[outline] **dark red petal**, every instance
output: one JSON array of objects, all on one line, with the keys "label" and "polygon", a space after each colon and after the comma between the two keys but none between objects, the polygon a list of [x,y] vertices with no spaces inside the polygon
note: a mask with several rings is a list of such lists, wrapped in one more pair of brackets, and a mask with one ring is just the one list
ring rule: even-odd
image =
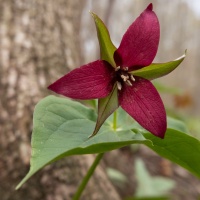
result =
[{"label": "dark red petal", "polygon": [[84,65],[70,72],[64,76],[59,79],[47,88],[57,93],[71,98],[78,99],[89,99],[102,98],[107,96],[111,91],[114,84],[113,81],[114,71],[110,64],[105,61],[98,60],[93,62],[86,65]]},{"label": "dark red petal", "polygon": [[159,23],[158,19],[156,15],[152,10],[152,4],[149,4],[149,5],[143,12],[132,24],[128,29],[124,35],[122,39],[121,43],[119,47],[115,52],[114,57],[115,61],[118,66],[129,67],[131,71],[133,69],[137,69],[138,67],[142,67],[147,66],[151,64],[157,52],[159,42],[160,34],[160,30]]},{"label": "dark red petal", "polygon": [[139,78],[136,77],[136,81],[132,83],[133,85],[131,86],[123,85],[122,91],[120,92],[119,97],[119,102],[122,108],[131,116],[143,127],[155,135],[161,138],[164,138],[164,135],[166,131],[166,114],[164,106],[159,94],[151,82],[145,79]]}]

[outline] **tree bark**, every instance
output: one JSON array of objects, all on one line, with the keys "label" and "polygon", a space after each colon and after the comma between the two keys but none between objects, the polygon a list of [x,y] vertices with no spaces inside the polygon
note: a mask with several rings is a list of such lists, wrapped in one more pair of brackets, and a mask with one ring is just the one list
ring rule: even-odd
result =
[{"label": "tree bark", "polygon": [[[0,195],[2,200],[35,199],[51,200],[71,199],[80,181],[85,174],[93,159],[93,155],[71,157],[67,158],[48,166],[33,177],[26,183],[20,191],[14,191],[15,187],[28,171],[31,151],[30,146],[30,142],[32,126],[32,115],[34,107],[41,98],[48,94],[46,87],[69,70],[80,65],[82,56],[80,51],[79,32],[81,13],[83,6],[83,1],[75,0],[5,0],[0,0],[0,99],[0,109],[1,111],[0,120]],[[84,199],[119,199],[118,195],[108,180],[102,168],[98,168],[95,176],[91,181],[84,194]]]}]

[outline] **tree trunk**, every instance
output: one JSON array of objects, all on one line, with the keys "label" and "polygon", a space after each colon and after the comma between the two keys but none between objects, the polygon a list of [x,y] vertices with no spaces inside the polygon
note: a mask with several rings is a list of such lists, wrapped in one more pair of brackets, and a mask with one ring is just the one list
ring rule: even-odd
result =
[{"label": "tree trunk", "polygon": [[[43,97],[48,94],[46,87],[69,70],[80,65],[82,57],[79,46],[79,32],[81,13],[83,6],[83,1],[75,0],[5,0],[0,0],[0,99],[0,111],[1,109],[0,122],[0,195],[2,200],[34,199],[51,200],[70,199],[78,186],[87,169],[91,164],[93,155],[70,157],[66,158],[47,167],[33,177],[25,184],[21,190],[15,192],[14,188],[25,175],[29,169],[30,151],[30,143],[32,124],[32,115],[35,104]],[[99,167],[96,174],[92,180],[84,195],[84,199],[119,199],[118,195],[109,182],[103,170]]]}]

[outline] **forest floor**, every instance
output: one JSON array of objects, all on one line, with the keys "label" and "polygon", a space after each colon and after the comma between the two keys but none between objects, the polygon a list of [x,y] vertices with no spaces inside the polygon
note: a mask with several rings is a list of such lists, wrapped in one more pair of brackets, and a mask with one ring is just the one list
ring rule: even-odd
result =
[{"label": "forest floor", "polygon": [[125,147],[119,150],[116,150],[106,153],[104,159],[105,166],[119,171],[126,176],[128,180],[124,183],[120,184],[116,181],[112,181],[117,190],[123,199],[129,197],[133,197],[137,187],[137,183],[134,170],[135,162],[138,158],[142,159],[147,169],[149,174],[153,177],[157,176],[161,176],[175,181],[175,185],[173,189],[169,191],[168,196],[170,200],[196,200],[200,199],[200,180],[181,167],[159,156],[145,146],[140,144],[137,149],[133,150],[131,146]]}]

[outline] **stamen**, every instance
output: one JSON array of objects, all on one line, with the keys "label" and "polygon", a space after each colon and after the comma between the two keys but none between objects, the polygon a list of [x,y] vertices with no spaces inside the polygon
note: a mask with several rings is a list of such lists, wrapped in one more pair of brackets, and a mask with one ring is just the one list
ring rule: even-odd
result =
[{"label": "stamen", "polygon": [[133,75],[130,75],[131,80],[134,81],[135,81],[135,77],[134,79]]},{"label": "stamen", "polygon": [[129,76],[123,75],[122,73],[121,77],[125,83],[129,78]]},{"label": "stamen", "polygon": [[124,71],[128,71],[128,67],[126,67],[125,66]]},{"label": "stamen", "polygon": [[117,66],[115,69],[115,71],[118,71],[120,68],[120,66]]},{"label": "stamen", "polygon": [[132,84],[128,79],[125,83],[130,86],[132,86]]},{"label": "stamen", "polygon": [[119,91],[120,89],[121,91],[122,87],[121,83],[117,81],[117,87]]}]

